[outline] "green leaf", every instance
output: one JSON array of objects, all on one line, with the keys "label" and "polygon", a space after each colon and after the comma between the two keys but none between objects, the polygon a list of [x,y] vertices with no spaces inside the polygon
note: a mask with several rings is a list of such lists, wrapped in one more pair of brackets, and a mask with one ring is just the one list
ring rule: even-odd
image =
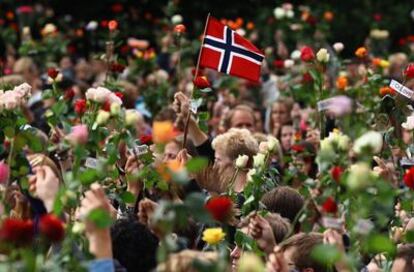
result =
[{"label": "green leaf", "polygon": [[322,244],[317,246],[313,249],[311,253],[311,257],[316,261],[324,265],[331,266],[341,259],[341,254],[336,247],[332,245]]},{"label": "green leaf", "polygon": [[370,253],[376,254],[381,253],[387,253],[391,255],[395,254],[396,248],[394,242],[390,240],[387,236],[377,234],[372,236],[366,241],[365,250]]},{"label": "green leaf", "polygon": [[203,157],[195,157],[197,158],[193,158],[187,162],[186,167],[187,171],[191,173],[196,173],[202,171],[208,164],[208,159]]},{"label": "green leaf", "polygon": [[413,243],[414,241],[414,231],[410,230],[408,230],[405,234],[405,241],[408,243]]},{"label": "green leaf", "polygon": [[119,196],[122,200],[124,203],[134,203],[136,199],[136,197],[130,192],[126,191],[122,193]]},{"label": "green leaf", "polygon": [[85,185],[89,185],[96,181],[98,179],[98,175],[96,170],[94,169],[88,169],[79,174],[79,178],[82,184]]},{"label": "green leaf", "polygon": [[15,131],[13,127],[7,127],[4,129],[4,133],[6,137],[10,138],[14,137],[15,133]]},{"label": "green leaf", "polygon": [[90,212],[88,216],[88,219],[94,223],[98,228],[108,228],[112,223],[112,219],[110,215],[106,210],[99,208]]}]

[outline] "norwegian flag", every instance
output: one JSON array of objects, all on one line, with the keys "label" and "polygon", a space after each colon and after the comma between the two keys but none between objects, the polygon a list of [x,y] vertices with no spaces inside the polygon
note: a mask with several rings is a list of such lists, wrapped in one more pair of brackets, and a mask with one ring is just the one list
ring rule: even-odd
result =
[{"label": "norwegian flag", "polygon": [[211,68],[223,73],[247,79],[255,82],[259,81],[261,67],[264,56],[253,44],[229,28],[228,26],[224,25],[215,18],[208,16],[204,38],[200,54],[199,65],[203,67]]}]

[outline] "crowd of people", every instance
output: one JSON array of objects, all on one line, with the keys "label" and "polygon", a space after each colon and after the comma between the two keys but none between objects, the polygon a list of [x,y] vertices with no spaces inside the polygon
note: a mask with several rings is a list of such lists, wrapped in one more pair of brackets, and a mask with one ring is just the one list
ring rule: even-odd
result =
[{"label": "crowd of people", "polygon": [[[34,13],[54,16],[40,5],[22,6],[0,18],[0,27],[17,32],[19,42],[4,40],[2,44],[0,94],[0,271],[225,271],[260,272],[386,271],[401,272],[414,271],[414,157],[414,115],[413,111],[414,67],[410,62],[414,54],[414,39],[410,36],[404,39],[406,52],[390,52],[384,49],[389,32],[375,28],[348,59],[341,56],[347,42],[329,43],[323,29],[317,28],[311,8],[286,3],[275,9],[272,19],[282,28],[274,28],[273,44],[262,45],[260,27],[240,18],[220,20],[251,42],[259,44],[265,56],[258,83],[233,77],[196,65],[202,36],[193,42],[189,39],[181,14],[173,15],[164,26],[165,35],[152,40],[123,36],[119,20],[91,21],[82,28],[72,29],[66,33],[57,25],[45,22],[40,30],[24,24]],[[285,28],[288,24],[291,32],[314,27],[310,42],[295,40],[293,48]],[[322,16],[325,25],[331,21],[334,14],[327,10]],[[74,51],[74,40],[85,37],[83,47]]]}]

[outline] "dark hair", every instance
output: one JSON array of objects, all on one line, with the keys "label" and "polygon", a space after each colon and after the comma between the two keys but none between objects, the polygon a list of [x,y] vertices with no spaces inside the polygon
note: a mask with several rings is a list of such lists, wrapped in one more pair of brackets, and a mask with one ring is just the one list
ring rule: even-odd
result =
[{"label": "dark hair", "polygon": [[146,226],[138,222],[137,218],[133,217],[128,217],[128,218],[117,220],[115,224],[111,228],[111,233],[113,253],[113,258],[119,261],[122,266],[126,268],[128,272],[136,271],[143,272],[150,271],[156,267],[156,253],[158,245],[158,240],[150,231]]},{"label": "dark hair", "polygon": [[261,200],[262,202],[270,212],[279,214],[283,217],[289,219],[292,224],[297,215],[301,210],[304,205],[304,199],[298,191],[287,186],[279,186],[264,194]]},{"label": "dark hair", "polygon": [[413,272],[414,270],[413,263],[412,263],[414,259],[414,244],[412,243],[410,244],[405,244],[398,247],[397,255],[396,255],[395,259],[403,259],[405,262],[404,272]]}]

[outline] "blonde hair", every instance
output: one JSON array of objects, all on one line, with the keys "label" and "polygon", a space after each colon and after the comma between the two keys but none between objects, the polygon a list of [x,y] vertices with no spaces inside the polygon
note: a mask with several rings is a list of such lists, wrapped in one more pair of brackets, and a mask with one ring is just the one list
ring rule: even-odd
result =
[{"label": "blonde hair", "polygon": [[215,262],[218,258],[218,254],[215,252],[204,252],[192,250],[184,250],[175,254],[171,254],[167,260],[167,261],[161,264],[157,267],[156,271],[161,272],[194,272],[199,271],[193,267],[193,263],[196,261],[211,263]]},{"label": "blonde hair", "polygon": [[59,179],[60,184],[64,183],[63,182],[63,180],[61,172],[57,166],[53,161],[53,160],[46,156],[46,155],[38,153],[34,154],[26,155],[32,168],[36,166],[42,166],[42,165],[50,167],[51,169],[54,173]]},{"label": "blonde hair", "polygon": [[220,149],[224,151],[225,155],[227,155],[231,160],[235,160],[240,155],[246,155],[251,157],[257,154],[258,150],[258,144],[256,140],[250,132],[250,131],[246,129],[242,129],[232,128],[227,132],[216,137],[212,142],[212,146],[214,150]]},{"label": "blonde hair", "polygon": [[14,65],[13,67],[13,71],[18,74],[23,73],[28,71],[33,72],[37,69],[35,64],[31,57],[23,57],[19,59],[18,59]]}]

